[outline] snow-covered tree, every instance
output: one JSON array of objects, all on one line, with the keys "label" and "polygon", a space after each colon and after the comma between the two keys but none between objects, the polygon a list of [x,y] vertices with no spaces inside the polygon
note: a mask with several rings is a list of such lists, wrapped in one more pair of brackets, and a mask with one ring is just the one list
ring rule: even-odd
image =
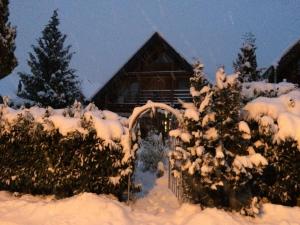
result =
[{"label": "snow-covered tree", "polygon": [[220,68],[216,74],[216,85],[214,88],[214,93],[212,98],[213,106],[213,110],[215,114],[215,118],[214,125],[216,141],[214,141],[215,157],[219,160],[220,165],[217,164],[218,171],[217,176],[219,180],[215,180],[223,185],[217,186],[217,190],[226,196],[222,203],[224,207],[228,207],[235,210],[240,210],[244,213],[249,214],[254,214],[255,212],[250,210],[258,210],[254,208],[247,208],[256,201],[253,197],[251,188],[253,175],[262,173],[262,168],[268,163],[262,155],[257,153],[250,148],[251,144],[250,142],[251,134],[248,124],[244,121],[242,121],[240,116],[241,106],[241,85],[238,79],[238,74],[226,75],[224,69]]},{"label": "snow-covered tree", "polygon": [[206,115],[208,114],[209,110],[211,91],[211,86],[205,76],[203,71],[204,67],[199,61],[194,64],[194,73],[190,80],[190,93],[193,98],[193,103],[189,103],[181,102],[184,109],[183,114],[184,121],[181,125],[181,129],[170,131],[170,135],[181,140],[180,146],[177,146],[175,150],[169,153],[172,167],[172,171],[174,175],[182,173],[184,197],[191,201],[200,202],[198,192],[195,191],[195,186],[199,187],[200,179],[196,179],[200,174],[199,170],[201,162],[199,160],[204,149],[203,144],[202,123],[205,119],[208,124],[210,119]]},{"label": "snow-covered tree", "polygon": [[238,56],[235,62],[233,62],[233,67],[235,71],[240,73],[239,78],[240,81],[245,82],[257,81],[260,79],[259,72],[257,69],[256,50],[257,48],[255,42],[255,38],[253,34],[251,33],[246,33],[243,38],[244,41],[241,48],[240,49],[240,53],[238,53]]},{"label": "snow-covered tree", "polygon": [[[179,138],[182,142],[181,146],[177,146],[176,150],[170,154],[171,163],[174,174],[182,174],[185,197],[204,206],[219,207],[231,210],[239,210],[243,213],[250,215],[257,213],[257,198],[252,198],[251,187],[253,174],[260,173],[267,162],[263,156],[248,148],[251,135],[248,124],[240,119],[240,84],[237,73],[230,76],[225,75],[224,68],[220,68],[216,74],[216,85],[213,87],[203,85],[202,89],[198,92],[199,100],[192,103],[183,103],[185,110],[183,114],[185,119],[182,128],[170,132],[170,135]],[[192,88],[192,95],[198,91]]]},{"label": "snow-covered tree", "polygon": [[59,26],[59,22],[57,10],[55,10],[48,24],[47,24],[42,32],[42,37],[38,39],[38,46],[32,46],[34,53],[29,53],[29,57],[28,64],[31,69],[31,73],[19,73],[20,77],[20,81],[18,95],[23,98],[28,99],[36,103],[38,103],[44,106],[52,106],[54,109],[71,105],[76,100],[82,100],[83,97],[80,90],[80,84],[75,74],[75,70],[69,67],[70,61],[73,55],[70,51],[71,45],[65,46],[66,35],[61,33],[58,27]]},{"label": "snow-covered tree", "polygon": [[10,22],[8,20],[9,14],[9,10],[8,6],[9,4],[9,0],[0,0],[0,78],[1,78],[11,73],[13,69],[17,66],[17,60],[14,54],[15,47],[16,29],[15,27],[11,26]]}]

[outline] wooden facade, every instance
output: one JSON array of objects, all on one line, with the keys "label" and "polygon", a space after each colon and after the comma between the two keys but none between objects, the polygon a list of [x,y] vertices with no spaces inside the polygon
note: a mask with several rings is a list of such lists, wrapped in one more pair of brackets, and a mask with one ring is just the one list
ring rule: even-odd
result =
[{"label": "wooden facade", "polygon": [[121,113],[131,113],[134,107],[144,104],[149,100],[163,102],[176,107],[178,104],[177,99],[179,98],[183,100],[190,101],[191,97],[189,93],[189,79],[193,72],[192,66],[171,47],[158,33],[154,33],[152,36],[134,55],[98,92],[92,99],[99,108]]},{"label": "wooden facade", "polygon": [[272,66],[268,68],[269,69],[265,72],[264,76],[268,78],[270,82],[274,82],[276,83],[280,82],[284,80],[300,85],[300,40],[294,44],[279,60],[276,66]]}]

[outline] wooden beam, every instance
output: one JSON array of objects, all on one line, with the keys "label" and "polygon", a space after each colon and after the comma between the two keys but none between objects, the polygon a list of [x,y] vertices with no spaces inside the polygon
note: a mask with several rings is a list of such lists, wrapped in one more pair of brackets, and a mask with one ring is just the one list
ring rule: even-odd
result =
[{"label": "wooden beam", "polygon": [[[172,85],[173,85],[173,81],[177,80],[176,79],[175,74],[174,76],[174,72],[171,72],[172,81]],[[172,89],[173,89],[173,88],[172,87]]]}]

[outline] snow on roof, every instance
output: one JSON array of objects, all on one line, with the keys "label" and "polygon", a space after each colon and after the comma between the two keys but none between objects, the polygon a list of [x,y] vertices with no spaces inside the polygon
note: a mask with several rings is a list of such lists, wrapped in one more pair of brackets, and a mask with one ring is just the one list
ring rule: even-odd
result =
[{"label": "snow on roof", "polygon": [[281,57],[276,58],[271,65],[272,66],[275,68],[277,68],[278,65],[282,58],[287,54],[298,44],[300,44],[300,39],[295,40],[297,41],[291,43],[290,45],[286,47],[280,56]]},{"label": "snow on roof", "polygon": [[17,74],[15,73],[12,74],[7,76],[2,79],[0,79],[0,96],[8,96],[10,100],[17,104],[23,102],[23,100],[17,96],[17,89],[19,81],[19,78]]},{"label": "snow on roof", "polygon": [[15,96],[16,96],[16,87],[18,84],[18,78],[16,74],[12,74],[0,80],[0,94],[5,93],[6,95]]}]

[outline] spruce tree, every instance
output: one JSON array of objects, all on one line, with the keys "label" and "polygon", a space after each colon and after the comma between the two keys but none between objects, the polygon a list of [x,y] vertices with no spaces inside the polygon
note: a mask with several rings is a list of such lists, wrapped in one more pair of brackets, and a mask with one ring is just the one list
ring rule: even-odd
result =
[{"label": "spruce tree", "polygon": [[243,38],[244,41],[241,48],[240,49],[240,53],[238,53],[238,56],[235,62],[233,62],[233,67],[235,71],[240,73],[239,80],[242,82],[246,82],[257,81],[260,79],[259,72],[257,69],[256,50],[257,48],[255,42],[256,39],[252,33],[246,33]]},{"label": "spruce tree", "polygon": [[20,82],[18,90],[18,96],[27,99],[45,106],[50,106],[54,108],[59,108],[69,106],[76,100],[82,100],[82,95],[80,89],[80,84],[75,74],[75,70],[69,67],[70,61],[73,55],[70,51],[71,45],[65,47],[64,44],[67,36],[58,30],[59,22],[57,10],[55,10],[48,24],[47,24],[42,32],[42,37],[38,39],[38,46],[32,46],[34,53],[29,53],[29,57],[28,64],[31,69],[31,73],[19,73],[20,78]]},{"label": "spruce tree", "polygon": [[[182,173],[184,197],[203,206],[210,207],[215,207],[239,211],[244,214],[251,215],[258,213],[257,204],[257,198],[253,198],[251,189],[253,175],[261,173],[263,168],[266,164],[265,158],[253,150],[249,149],[251,135],[250,130],[246,122],[241,120],[240,115],[241,106],[240,101],[240,94],[241,86],[236,73],[230,76],[226,75],[222,67],[216,72],[216,85],[212,87],[209,85],[204,85],[203,79],[195,79],[201,70],[195,69],[195,74],[191,81],[202,81],[198,83],[191,82],[191,94],[199,98],[194,100],[193,104],[184,103],[185,111],[183,112],[184,120],[180,130],[171,131],[170,135],[178,137],[182,140],[182,144],[175,149],[170,155],[171,166],[174,174]],[[198,85],[203,88],[200,89],[192,88]]]},{"label": "spruce tree", "polygon": [[15,47],[16,29],[15,27],[11,26],[10,22],[8,20],[9,14],[9,10],[8,6],[9,4],[9,0],[0,0],[0,78],[2,78],[7,75],[11,73],[13,69],[17,66],[17,60],[14,54]]}]

